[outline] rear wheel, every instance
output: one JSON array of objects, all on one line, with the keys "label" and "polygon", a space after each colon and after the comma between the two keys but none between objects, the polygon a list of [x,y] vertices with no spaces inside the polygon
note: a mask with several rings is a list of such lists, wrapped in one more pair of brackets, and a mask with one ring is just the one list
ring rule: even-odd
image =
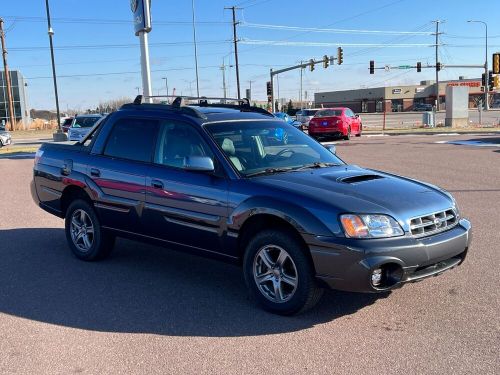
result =
[{"label": "rear wheel", "polygon": [[114,245],[115,238],[101,229],[100,223],[95,212],[88,202],[82,199],[77,199],[70,204],[66,213],[65,222],[65,230],[68,243],[74,255],[80,259],[90,261],[102,259],[109,255]]},{"label": "rear wheel", "polygon": [[251,294],[264,309],[277,314],[288,315],[299,313],[313,307],[319,300],[323,292],[317,285],[314,275],[314,269],[302,246],[293,233],[282,230],[266,230],[257,234],[247,246],[243,263],[245,280]]},{"label": "rear wheel", "polygon": [[347,132],[346,136],[345,134],[343,138],[345,140],[349,140],[351,136],[351,129],[349,125]]}]

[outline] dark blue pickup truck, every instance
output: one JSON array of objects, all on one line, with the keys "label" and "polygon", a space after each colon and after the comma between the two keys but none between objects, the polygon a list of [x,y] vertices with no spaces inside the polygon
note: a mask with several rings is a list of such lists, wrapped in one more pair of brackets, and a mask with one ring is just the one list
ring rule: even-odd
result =
[{"label": "dark blue pickup truck", "polygon": [[205,255],[241,264],[247,285],[252,295],[265,309],[282,314],[293,314],[311,307],[319,300],[324,287],[349,291],[370,292],[386,291],[409,282],[437,275],[462,263],[470,246],[472,232],[470,222],[461,217],[455,201],[450,194],[437,187],[411,179],[345,164],[332,149],[327,149],[304,133],[243,100],[233,104],[213,104],[202,98],[189,106],[179,97],[172,105],[143,103],[139,97],[134,102],[100,120],[86,138],[74,144],[44,144],[36,154],[32,187],[32,197],[41,208],[64,219],[67,239],[72,252],[82,260],[97,260],[109,255],[117,236],[161,244],[169,248]]}]

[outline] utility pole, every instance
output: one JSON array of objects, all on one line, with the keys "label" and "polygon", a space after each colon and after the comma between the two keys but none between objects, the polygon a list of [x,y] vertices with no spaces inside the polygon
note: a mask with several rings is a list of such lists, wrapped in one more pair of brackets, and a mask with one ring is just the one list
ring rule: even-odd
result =
[{"label": "utility pole", "polygon": [[[300,68],[300,91],[299,95],[300,105],[300,109],[303,109],[302,91],[303,89],[303,68]],[[302,62],[304,61],[300,61],[300,64],[304,63]]]},{"label": "utility pole", "polygon": [[436,66],[435,70],[436,78],[436,111],[439,111],[440,106],[439,89],[439,60],[438,62],[439,56],[438,51],[439,45],[438,38],[440,33],[439,32],[439,26],[440,20],[435,20],[436,25],[435,40],[435,66]]},{"label": "utility pole", "polygon": [[[248,82],[249,84],[250,96],[252,96],[252,83],[256,81],[249,80]],[[251,99],[251,97],[247,98],[250,99]]]},{"label": "utility pole", "polygon": [[14,131],[15,115],[13,104],[11,86],[10,75],[7,62],[7,51],[5,45],[5,35],[3,25],[4,22],[2,18],[0,18],[0,35],[2,50],[3,61],[4,67],[4,73],[7,90],[7,95],[9,112],[10,124],[10,130]]},{"label": "utility pole", "polygon": [[[165,80],[166,89],[167,93],[167,96],[169,95],[168,82],[168,78],[166,77],[161,78],[164,80]],[[169,98],[167,97],[167,102],[169,102]]]},{"label": "utility pole", "polygon": [[194,0],[192,0],[192,17],[193,35],[194,47],[195,59],[196,77],[196,81],[197,97],[200,97],[199,88],[199,84],[198,65],[197,50],[196,29],[195,9],[195,5]]},{"label": "utility pole", "polygon": [[238,8],[234,6],[230,7],[225,7],[224,9],[232,9],[233,29],[234,53],[235,57],[236,72],[237,96],[239,100],[241,98],[240,89],[239,69],[238,54],[237,46],[238,38],[237,40],[236,26],[240,23],[236,21],[236,15],[235,11],[240,8]]}]

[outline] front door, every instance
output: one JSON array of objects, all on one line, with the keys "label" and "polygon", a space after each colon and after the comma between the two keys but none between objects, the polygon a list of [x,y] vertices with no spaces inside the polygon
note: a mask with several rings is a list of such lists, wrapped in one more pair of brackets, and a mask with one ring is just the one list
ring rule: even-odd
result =
[{"label": "front door", "polygon": [[154,157],[154,162],[148,173],[146,180],[146,187],[147,191],[145,209],[146,224],[149,235],[172,243],[215,252],[222,252],[221,245],[221,239],[227,218],[227,179],[212,173],[189,171],[182,169],[185,156],[208,156],[214,158],[212,151],[201,135],[198,129],[189,124],[174,120],[165,120],[160,123],[160,130]]}]

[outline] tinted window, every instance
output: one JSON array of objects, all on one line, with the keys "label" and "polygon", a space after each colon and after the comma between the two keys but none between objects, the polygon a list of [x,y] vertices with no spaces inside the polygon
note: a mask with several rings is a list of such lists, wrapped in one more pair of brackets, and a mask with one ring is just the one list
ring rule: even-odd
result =
[{"label": "tinted window", "polygon": [[317,110],[304,110],[303,113],[306,116],[313,116],[319,111]]},{"label": "tinted window", "polygon": [[107,141],[106,147],[104,151],[105,155],[114,157],[146,162],[151,160],[151,156],[153,151],[157,134],[157,120],[127,118],[120,120],[115,123]]},{"label": "tinted window", "polygon": [[160,123],[160,130],[154,158],[155,163],[181,168],[184,164],[185,157],[194,156],[210,156],[213,160],[213,154],[198,132],[190,125],[178,121],[167,120]]},{"label": "tinted window", "polygon": [[337,116],[341,116],[342,112],[341,110],[322,110],[317,112],[315,117],[324,117]]}]

